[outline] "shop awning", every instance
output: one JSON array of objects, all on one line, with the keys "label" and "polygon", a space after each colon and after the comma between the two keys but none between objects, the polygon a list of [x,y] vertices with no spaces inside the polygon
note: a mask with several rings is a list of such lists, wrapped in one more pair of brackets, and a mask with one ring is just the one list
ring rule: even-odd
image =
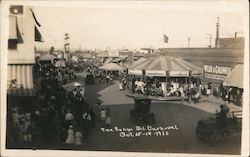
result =
[{"label": "shop awning", "polygon": [[9,18],[9,42],[14,43],[22,43],[23,41],[20,31],[18,26],[17,17],[13,15],[10,15]]},{"label": "shop awning", "polygon": [[16,16],[9,16],[9,39],[13,39],[17,40],[17,20]]},{"label": "shop awning", "polygon": [[223,83],[223,85],[228,86],[236,87],[241,88],[243,88],[243,84],[244,68],[244,64],[240,64],[236,65],[236,66],[226,78]]},{"label": "shop awning", "polygon": [[8,95],[15,96],[35,96],[35,93],[33,81],[33,74],[32,65],[8,65],[8,87],[7,91]]}]

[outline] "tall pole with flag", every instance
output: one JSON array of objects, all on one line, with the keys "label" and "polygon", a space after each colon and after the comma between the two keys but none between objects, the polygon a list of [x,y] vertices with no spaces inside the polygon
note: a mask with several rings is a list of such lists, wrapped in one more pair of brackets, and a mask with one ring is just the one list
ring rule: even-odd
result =
[{"label": "tall pole with flag", "polygon": [[164,32],[163,37],[163,41],[164,43],[168,43],[169,38],[168,37]]},{"label": "tall pole with flag", "polygon": [[[168,37],[164,32],[163,34],[163,40],[164,44],[167,43],[168,43],[169,38]],[[166,80],[165,80],[167,84],[168,80],[168,77],[166,75]]]},{"label": "tall pole with flag", "polygon": [[64,45],[65,53],[67,57],[66,57],[69,62],[70,59],[70,52],[69,54],[70,50],[70,42],[69,41],[70,37],[68,33],[65,33],[64,41]]}]

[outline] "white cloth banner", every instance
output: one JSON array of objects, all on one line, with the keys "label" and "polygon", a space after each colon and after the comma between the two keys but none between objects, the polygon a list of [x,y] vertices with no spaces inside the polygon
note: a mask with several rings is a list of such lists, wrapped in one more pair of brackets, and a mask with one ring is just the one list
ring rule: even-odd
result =
[{"label": "white cloth banner", "polygon": [[128,70],[128,74],[133,75],[142,75],[142,70]]},{"label": "white cloth banner", "polygon": [[166,76],[166,71],[158,70],[146,70],[146,76]]},{"label": "white cloth banner", "polygon": [[189,75],[189,71],[170,71],[169,75],[173,77],[187,77]]}]

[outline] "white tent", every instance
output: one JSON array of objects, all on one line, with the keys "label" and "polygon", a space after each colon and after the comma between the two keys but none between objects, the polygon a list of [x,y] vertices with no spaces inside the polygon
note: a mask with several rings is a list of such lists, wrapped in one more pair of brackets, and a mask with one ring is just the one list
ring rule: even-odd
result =
[{"label": "white tent", "polygon": [[107,63],[109,64],[105,64],[99,67],[99,69],[107,71],[123,71],[124,70],[123,67],[122,67],[119,65],[115,63]]},{"label": "white tent", "polygon": [[223,85],[228,86],[236,87],[241,88],[243,88],[243,80],[244,68],[244,64],[240,64],[236,65],[236,66],[226,78],[224,81]]}]

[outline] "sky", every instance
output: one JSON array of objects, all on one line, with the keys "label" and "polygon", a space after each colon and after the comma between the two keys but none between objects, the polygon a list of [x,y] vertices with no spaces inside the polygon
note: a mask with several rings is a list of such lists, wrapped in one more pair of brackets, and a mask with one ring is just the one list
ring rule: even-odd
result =
[{"label": "sky", "polygon": [[[63,48],[64,42],[64,34],[68,33],[70,37],[70,45],[71,49],[99,49],[103,50],[108,48],[115,49],[120,49],[124,48],[133,49],[139,49],[143,47],[151,47],[155,48],[168,47],[188,47],[188,38],[191,38],[190,47],[207,47],[209,44],[209,34],[212,34],[212,45],[213,47],[216,33],[216,27],[217,17],[220,17],[220,37],[234,37],[234,32],[239,32],[237,36],[244,36],[244,13],[241,9],[242,5],[214,3],[168,3],[170,2],[153,3],[141,2],[140,4],[133,2],[128,2],[121,4],[113,2],[106,5],[102,5],[95,3],[87,4],[79,6],[75,3],[69,6],[65,5],[55,6],[33,6],[34,11],[37,19],[42,26],[39,28],[42,34],[44,41],[43,43],[37,43],[37,48],[48,48],[53,46],[57,49]],[[163,44],[163,33],[170,37],[168,43]]]}]

